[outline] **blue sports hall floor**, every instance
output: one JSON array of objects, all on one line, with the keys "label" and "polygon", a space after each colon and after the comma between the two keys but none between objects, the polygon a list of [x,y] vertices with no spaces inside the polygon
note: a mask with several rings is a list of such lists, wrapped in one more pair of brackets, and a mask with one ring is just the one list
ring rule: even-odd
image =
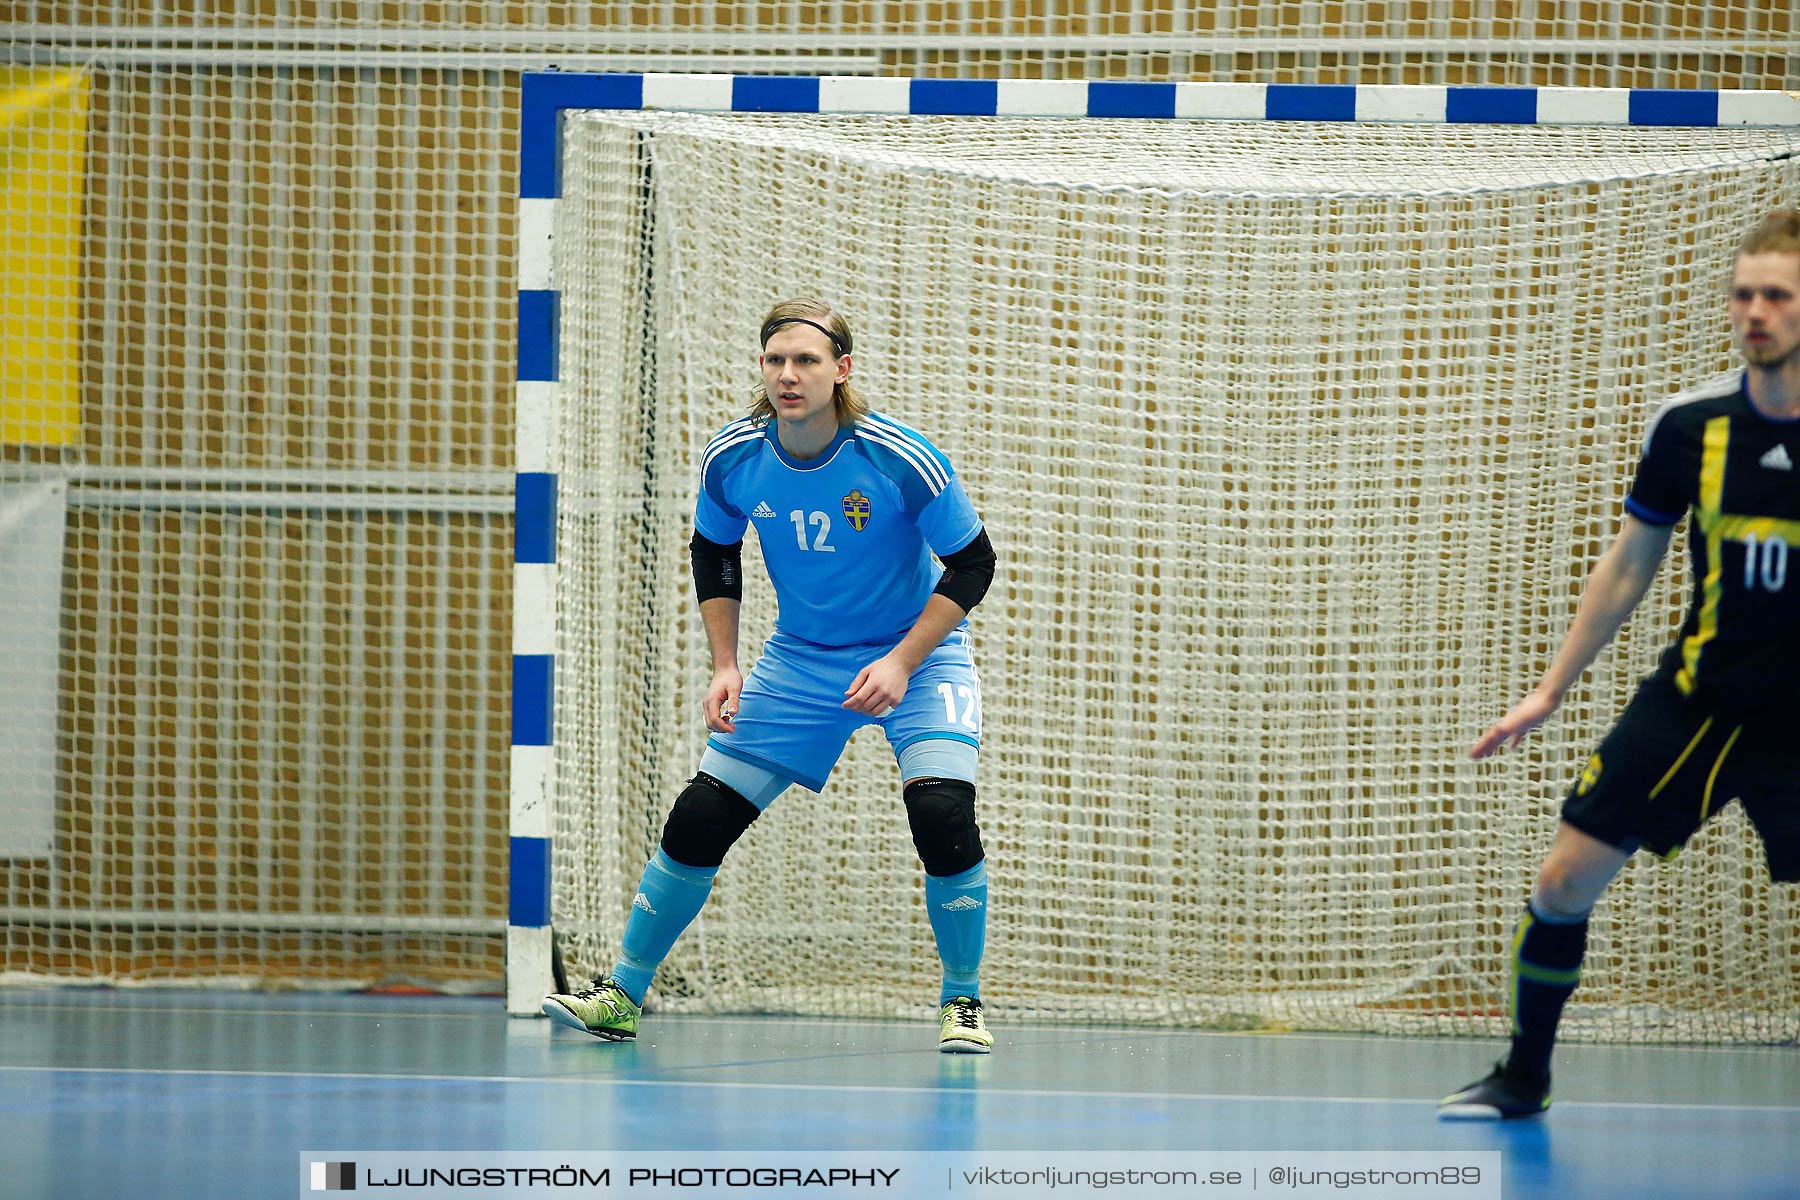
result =
[{"label": "blue sports hall floor", "polygon": [[0,1197],[292,1197],[305,1194],[303,1151],[955,1151],[1256,1151],[1498,1151],[1505,1196],[1648,1200],[1800,1197],[1800,1051],[1792,1047],[1625,1047],[1570,1045],[1559,1050],[1554,1108],[1543,1119],[1520,1123],[1439,1123],[1434,1100],[1484,1071],[1499,1050],[1492,1042],[1292,1033],[1235,1034],[994,1022],[999,1043],[991,1057],[939,1055],[931,1022],[647,1015],[639,1042],[607,1045],[541,1019],[506,1018],[497,998],[82,989],[0,989]]}]

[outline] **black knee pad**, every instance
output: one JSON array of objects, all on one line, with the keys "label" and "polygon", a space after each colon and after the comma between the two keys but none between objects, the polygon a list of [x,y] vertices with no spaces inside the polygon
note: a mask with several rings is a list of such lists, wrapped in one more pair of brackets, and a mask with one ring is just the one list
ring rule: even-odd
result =
[{"label": "black knee pad", "polygon": [[903,794],[915,846],[928,876],[943,877],[959,874],[970,869],[984,858],[974,810],[975,790],[973,783],[956,779],[922,778],[906,784]]},{"label": "black knee pad", "polygon": [[759,810],[738,792],[706,773],[698,772],[679,795],[666,821],[661,838],[662,851],[675,862],[694,867],[714,868],[720,865],[726,852],[760,814]]}]

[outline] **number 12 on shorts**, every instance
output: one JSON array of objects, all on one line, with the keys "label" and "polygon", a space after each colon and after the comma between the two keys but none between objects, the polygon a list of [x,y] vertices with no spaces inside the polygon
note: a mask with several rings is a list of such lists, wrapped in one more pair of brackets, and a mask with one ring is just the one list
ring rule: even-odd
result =
[{"label": "number 12 on shorts", "polygon": [[[977,700],[973,689],[966,685],[953,685],[947,682],[937,685],[937,691],[945,703],[947,724],[958,724],[972,731],[979,731],[979,716]],[[959,697],[961,701],[961,715],[958,719],[958,701]]]}]

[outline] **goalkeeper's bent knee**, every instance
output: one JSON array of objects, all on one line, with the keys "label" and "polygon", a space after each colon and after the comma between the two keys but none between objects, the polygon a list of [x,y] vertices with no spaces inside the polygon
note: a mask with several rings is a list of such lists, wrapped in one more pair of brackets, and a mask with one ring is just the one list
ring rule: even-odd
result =
[{"label": "goalkeeper's bent knee", "polygon": [[903,794],[915,847],[927,874],[936,877],[959,875],[983,860],[984,855],[974,809],[975,785],[960,779],[922,778],[906,783]]},{"label": "goalkeeper's bent knee", "polygon": [[665,823],[661,840],[662,851],[674,862],[692,867],[713,868],[720,866],[726,853],[760,814],[760,810],[738,792],[705,772],[698,772],[679,795]]}]

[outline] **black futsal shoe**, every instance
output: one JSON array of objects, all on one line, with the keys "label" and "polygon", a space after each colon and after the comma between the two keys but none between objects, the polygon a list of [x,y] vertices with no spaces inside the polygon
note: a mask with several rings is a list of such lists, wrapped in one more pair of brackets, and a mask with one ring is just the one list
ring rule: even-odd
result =
[{"label": "black futsal shoe", "polygon": [[1438,1115],[1441,1120],[1500,1120],[1536,1117],[1550,1106],[1550,1077],[1548,1072],[1538,1073],[1513,1069],[1502,1060],[1488,1076],[1444,1098],[1439,1104]]}]

